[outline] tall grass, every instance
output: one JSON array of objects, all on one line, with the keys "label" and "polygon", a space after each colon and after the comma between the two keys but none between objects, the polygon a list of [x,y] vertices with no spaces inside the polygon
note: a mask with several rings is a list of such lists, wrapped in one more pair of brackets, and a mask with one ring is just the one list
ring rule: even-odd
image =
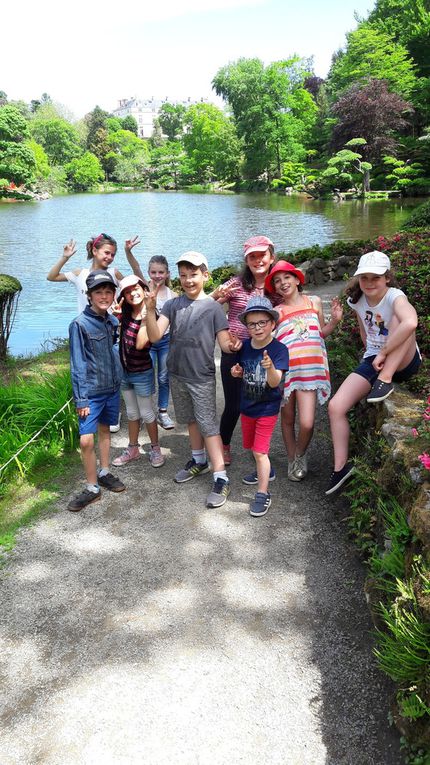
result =
[{"label": "tall grass", "polygon": [[[0,388],[0,466],[5,465],[13,456],[22,447],[56,415],[71,397],[71,386],[69,370],[64,370],[50,375],[42,374],[35,380],[29,381],[18,378],[13,384]],[[29,470],[65,449],[73,448],[77,442],[77,432],[74,405],[70,402],[63,411],[49,423],[37,439],[22,451],[0,474],[0,490],[6,479],[18,471],[22,476]]]}]

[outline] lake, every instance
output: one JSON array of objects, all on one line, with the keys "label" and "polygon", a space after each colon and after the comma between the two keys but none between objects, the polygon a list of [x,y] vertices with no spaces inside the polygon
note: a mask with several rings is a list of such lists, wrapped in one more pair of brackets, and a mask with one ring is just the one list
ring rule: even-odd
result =
[{"label": "lake", "polygon": [[73,238],[77,241],[78,251],[66,268],[70,270],[86,265],[85,241],[101,232],[109,233],[119,244],[115,266],[126,275],[129,271],[123,248],[125,239],[138,234],[142,244],[134,251],[145,271],[151,255],[165,254],[175,274],[174,260],[183,252],[191,249],[204,252],[212,268],[227,263],[241,263],[243,242],[250,236],[264,234],[274,241],[277,251],[290,251],[315,244],[323,245],[337,239],[351,240],[395,233],[414,207],[424,200],[406,199],[336,202],[329,200],[312,200],[302,196],[284,196],[272,194],[197,194],[182,192],[126,192],[110,194],[84,194],[56,197],[46,201],[9,204],[0,204],[0,272],[17,277],[23,286],[9,348],[13,355],[39,352],[42,344],[48,347],[50,339],[67,336],[69,324],[76,314],[75,288],[67,283],[54,284],[46,281],[46,273],[60,257],[64,243]]}]

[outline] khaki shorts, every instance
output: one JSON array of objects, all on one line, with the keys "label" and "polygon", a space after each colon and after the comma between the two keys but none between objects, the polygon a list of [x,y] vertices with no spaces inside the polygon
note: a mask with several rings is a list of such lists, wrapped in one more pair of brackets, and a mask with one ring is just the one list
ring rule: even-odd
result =
[{"label": "khaki shorts", "polygon": [[181,379],[175,376],[170,374],[170,387],[175,413],[176,421],[180,424],[188,424],[196,422],[203,437],[219,435],[219,423],[216,414],[216,381],[214,377],[203,383],[192,383]]}]

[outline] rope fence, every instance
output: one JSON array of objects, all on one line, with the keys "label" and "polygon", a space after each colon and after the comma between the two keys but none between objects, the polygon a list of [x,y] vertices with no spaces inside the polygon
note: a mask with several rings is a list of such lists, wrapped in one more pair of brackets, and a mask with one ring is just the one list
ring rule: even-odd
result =
[{"label": "rope fence", "polygon": [[50,424],[73,400],[73,398],[69,398],[67,402],[52,416],[38,432],[11,457],[4,465],[0,466],[0,475],[5,468],[12,462],[17,459],[20,453],[26,449],[31,443],[35,441],[38,437]]}]

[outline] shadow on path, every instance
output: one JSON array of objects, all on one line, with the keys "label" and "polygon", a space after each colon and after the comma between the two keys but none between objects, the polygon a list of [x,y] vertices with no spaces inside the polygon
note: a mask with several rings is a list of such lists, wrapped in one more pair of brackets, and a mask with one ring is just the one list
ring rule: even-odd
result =
[{"label": "shadow on path", "polygon": [[[398,765],[398,737],[387,728],[388,683],[377,670],[371,653],[370,622],[363,593],[363,570],[344,532],[342,500],[328,501],[323,492],[330,469],[330,448],[324,415],[320,418],[311,452],[311,472],[307,480],[297,485],[286,480],[286,462],[279,429],[275,433],[272,452],[278,479],[272,484],[273,504],[265,518],[253,519],[247,512],[253,489],[240,483],[240,476],[249,470],[250,459],[241,449],[239,431],[235,432],[231,496],[224,507],[216,511],[203,507],[211,476],[202,476],[180,487],[171,480],[175,470],[188,459],[185,435],[177,430],[160,434],[168,458],[165,467],[154,470],[144,457],[121,470],[128,490],[119,496],[105,493],[102,500],[76,516],[63,510],[22,532],[16,551],[2,572],[2,608],[0,634],[3,695],[0,758],[1,765],[109,763],[174,763],[300,765]],[[117,450],[127,441],[125,428],[114,439]]]}]

